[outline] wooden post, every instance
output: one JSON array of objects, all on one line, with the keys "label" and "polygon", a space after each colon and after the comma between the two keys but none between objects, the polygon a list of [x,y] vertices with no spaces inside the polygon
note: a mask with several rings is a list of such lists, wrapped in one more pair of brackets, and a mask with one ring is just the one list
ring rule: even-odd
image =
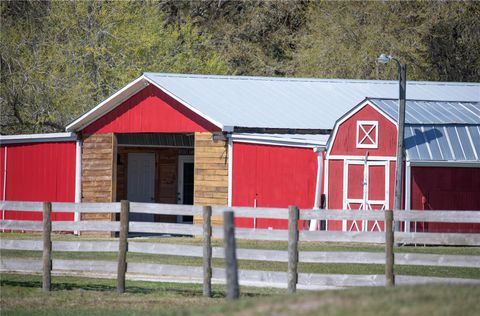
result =
[{"label": "wooden post", "polygon": [[202,210],[203,210],[203,296],[208,297],[212,297],[212,288],[211,284],[212,274],[212,268],[211,264],[212,260],[212,252],[211,237],[212,233],[211,220],[212,210],[211,206],[204,206]]},{"label": "wooden post", "polygon": [[43,268],[42,289],[45,293],[51,291],[51,281],[52,259],[52,249],[51,234],[52,228],[51,217],[51,213],[52,207],[51,202],[44,202],[43,205]]},{"label": "wooden post", "polygon": [[127,257],[128,245],[129,221],[129,212],[130,208],[129,201],[123,200],[121,202],[120,224],[119,245],[118,265],[117,272],[117,293],[125,293],[125,276],[127,268]]},{"label": "wooden post", "polygon": [[227,292],[226,298],[230,300],[234,300],[239,298],[240,293],[238,279],[238,268],[236,254],[235,232],[234,229],[234,215],[233,211],[224,211],[224,240],[225,258],[226,270]]},{"label": "wooden post", "polygon": [[393,210],[385,210],[385,247],[386,261],[385,268],[386,286],[395,286],[394,267],[394,256],[393,247],[394,243],[393,220]]},{"label": "wooden post", "polygon": [[288,289],[289,293],[295,293],[298,280],[298,259],[299,257],[298,252],[299,230],[298,232],[299,209],[295,206],[289,206],[288,231],[289,229],[288,242],[288,278],[287,276],[288,284]]}]

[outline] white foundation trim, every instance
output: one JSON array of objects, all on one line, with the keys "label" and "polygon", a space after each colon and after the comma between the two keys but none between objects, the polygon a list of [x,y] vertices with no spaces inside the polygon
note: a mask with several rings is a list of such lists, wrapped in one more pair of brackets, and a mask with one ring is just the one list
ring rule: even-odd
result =
[{"label": "white foundation trim", "polygon": [[230,133],[228,137],[228,188],[228,193],[227,204],[230,208],[232,205],[232,200],[233,186],[232,188],[233,182],[233,173],[232,175],[233,169],[233,140]]},{"label": "white foundation trim", "polygon": [[[82,141],[77,139],[76,144],[76,150],[75,171],[75,203],[81,203],[81,195],[82,197],[81,188],[81,168],[82,164],[81,162],[82,146]],[[74,220],[75,222],[80,221],[80,213],[75,211],[74,216]],[[76,231],[73,233],[77,234],[80,232]]]}]

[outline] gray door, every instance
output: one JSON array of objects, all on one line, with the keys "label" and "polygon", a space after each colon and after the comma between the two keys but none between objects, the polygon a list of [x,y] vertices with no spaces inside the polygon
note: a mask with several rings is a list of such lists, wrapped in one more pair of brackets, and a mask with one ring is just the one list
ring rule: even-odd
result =
[{"label": "gray door", "polygon": [[[127,199],[132,202],[142,202],[155,203],[155,153],[128,153],[128,172],[127,195]],[[130,220],[135,221],[143,221],[154,222],[154,214],[149,214],[131,213]]]}]

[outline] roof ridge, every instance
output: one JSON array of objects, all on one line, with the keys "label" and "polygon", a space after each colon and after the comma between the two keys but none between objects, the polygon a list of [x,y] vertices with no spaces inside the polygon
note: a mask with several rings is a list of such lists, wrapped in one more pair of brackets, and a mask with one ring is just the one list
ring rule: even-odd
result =
[{"label": "roof ridge", "polygon": [[[398,84],[398,80],[385,80],[363,79],[327,78],[318,78],[296,77],[278,77],[256,76],[228,75],[200,74],[186,74],[168,73],[146,72],[142,74],[147,77],[154,76],[168,77],[185,78],[210,79],[242,80],[246,81],[250,80],[255,81],[275,81],[296,82],[294,81],[303,82],[314,82],[337,83],[353,83],[386,84]],[[480,86],[480,83],[468,82],[452,82],[430,81],[407,81],[407,84],[412,85],[462,85],[460,86],[469,85],[476,85]]]},{"label": "roof ridge", "polygon": [[[426,102],[445,103],[454,103],[452,102],[459,103],[471,103],[475,104],[479,103],[480,105],[480,101],[471,101],[451,100],[442,100],[422,99],[408,99],[407,97],[406,101],[415,102]],[[391,98],[371,97],[366,97],[366,99],[371,100],[385,100],[398,101],[398,98]]]}]

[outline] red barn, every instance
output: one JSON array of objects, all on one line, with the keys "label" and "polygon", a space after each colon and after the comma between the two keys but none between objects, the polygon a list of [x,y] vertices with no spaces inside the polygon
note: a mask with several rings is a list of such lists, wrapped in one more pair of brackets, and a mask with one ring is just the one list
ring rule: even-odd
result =
[{"label": "red barn", "polygon": [[[48,134],[1,136],[0,157],[0,169],[2,177],[0,184],[0,196],[2,200],[28,201],[79,202],[79,184],[76,184],[75,180],[79,171],[80,161],[75,161],[79,156],[75,133],[57,133],[55,134]],[[2,210],[1,219],[41,220],[42,216],[40,212],[31,213]],[[56,213],[52,215],[52,220],[74,220],[74,213]]]},{"label": "red barn", "polygon": [[[7,199],[40,200],[66,199],[87,202],[109,202],[123,199],[144,202],[261,207],[286,207],[293,203],[302,208],[319,208],[322,191],[323,155],[327,140],[337,119],[368,94],[382,98],[395,97],[399,83],[391,81],[334,80],[194,75],[146,73],[66,126],[66,130],[74,136],[70,143],[72,150],[63,161],[70,166],[63,171],[58,162],[57,178],[51,178],[48,183],[62,184],[66,188],[73,188],[73,196],[57,197],[42,191],[37,192],[25,191],[20,195],[9,195],[8,191],[13,181],[27,187],[35,186],[35,180],[26,173],[17,173],[14,181],[10,176],[6,176]],[[450,97],[460,100],[478,99],[479,84],[462,83],[454,84],[409,82],[407,89],[409,97],[443,100]],[[264,228],[285,228],[287,222],[262,219],[260,210],[258,220],[239,219],[237,225]],[[23,169],[48,170],[56,161],[34,160],[22,160]],[[132,214],[135,220],[190,222],[191,218],[155,216]],[[82,214],[86,219],[115,218],[108,214]],[[45,142],[36,144],[41,152],[49,153],[48,139],[42,138]],[[8,137],[0,136],[1,148],[15,146],[4,142]],[[2,174],[12,174],[8,163]],[[55,173],[48,173],[45,177],[53,177]]]},{"label": "red barn", "polygon": [[[406,162],[405,168],[404,205],[406,210],[480,210],[480,102],[452,102],[407,100],[406,107],[405,138]],[[398,100],[368,98],[337,121],[335,128],[329,143],[325,162],[327,207],[331,209],[391,209],[393,205],[397,132]],[[451,231],[480,232],[479,224],[406,223],[405,230],[446,232]],[[329,221],[328,230],[361,231],[382,230],[383,226],[373,222]]]}]

